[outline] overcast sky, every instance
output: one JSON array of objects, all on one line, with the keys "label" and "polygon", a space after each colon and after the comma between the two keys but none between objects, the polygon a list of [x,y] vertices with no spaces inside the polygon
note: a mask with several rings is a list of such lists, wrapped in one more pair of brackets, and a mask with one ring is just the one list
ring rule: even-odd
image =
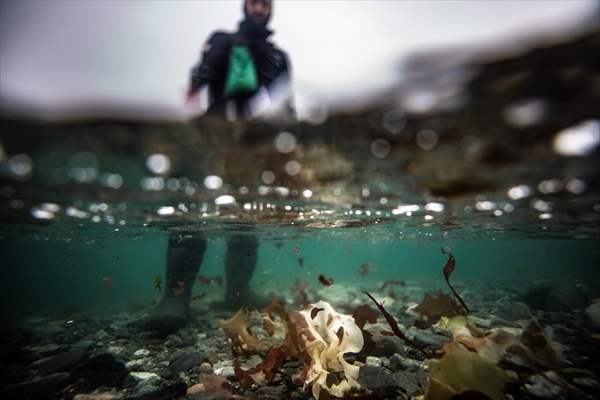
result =
[{"label": "overcast sky", "polygon": [[[14,100],[33,106],[32,110],[59,110],[71,103],[88,102],[165,105],[174,114],[184,111],[183,98],[188,82],[189,70],[198,59],[201,46],[210,32],[216,29],[235,30],[241,17],[241,0],[194,1],[190,0],[87,0],[83,1],[23,0],[0,0],[0,101]],[[297,103],[301,113],[307,99],[317,97],[329,100],[359,96],[390,84],[396,79],[399,61],[402,57],[425,48],[494,42],[573,25],[597,5],[596,0],[540,1],[376,1],[275,0],[271,27],[275,30],[274,41],[291,56]]]}]

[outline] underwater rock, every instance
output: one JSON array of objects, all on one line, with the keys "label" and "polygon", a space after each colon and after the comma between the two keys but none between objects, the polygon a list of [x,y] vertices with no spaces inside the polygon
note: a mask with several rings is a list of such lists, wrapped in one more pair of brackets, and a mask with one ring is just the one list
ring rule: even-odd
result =
[{"label": "underwater rock", "polygon": [[235,377],[235,370],[233,366],[225,366],[214,371],[215,375],[226,377],[226,378],[231,377]]},{"label": "underwater rock", "polygon": [[283,399],[287,398],[286,394],[287,390],[286,386],[265,386],[259,388],[254,392],[249,394],[250,398],[254,400],[276,400]]},{"label": "underwater rock", "polygon": [[118,399],[121,397],[119,396],[114,394],[108,393],[101,393],[97,394],[78,394],[73,397],[73,400],[113,400]]},{"label": "underwater rock", "polygon": [[513,354],[510,351],[506,351],[499,362],[503,369],[508,370],[512,370],[519,373],[529,374],[533,372],[530,363],[525,359],[517,355]]},{"label": "underwater rock", "polygon": [[482,318],[474,316],[470,316],[469,319],[471,323],[480,328],[489,329],[492,325],[492,320],[484,318]]},{"label": "underwater rock", "polygon": [[134,357],[139,358],[145,357],[150,355],[150,351],[142,348],[135,351],[133,354]]},{"label": "underwater rock", "polygon": [[573,383],[582,388],[585,389],[596,392],[596,394],[600,393],[600,383],[596,380],[592,378],[586,377],[581,377],[579,378],[575,378],[573,379]]},{"label": "underwater rock", "polygon": [[[146,396],[149,398],[155,398],[152,396],[160,395],[160,389],[157,383],[153,382],[145,381],[140,381],[135,387],[133,391],[133,395],[139,397]],[[147,397],[142,397],[145,398]]]},{"label": "underwater rock", "polygon": [[101,341],[108,338],[111,338],[111,336],[105,331],[101,329],[96,333],[95,338],[97,341]]},{"label": "underwater rock", "polygon": [[150,362],[150,358],[139,358],[137,359],[131,360],[125,363],[126,366],[128,370],[134,370],[141,369],[145,368],[148,363]]},{"label": "underwater rock", "polygon": [[381,367],[382,365],[382,361],[380,358],[372,356],[367,356],[366,359],[366,365],[368,366],[377,367]]},{"label": "underwater rock", "polygon": [[593,371],[585,369],[577,368],[564,368],[563,370],[562,368],[562,373],[567,377],[571,379],[584,377],[589,378],[595,379],[596,377],[595,373]]},{"label": "underwater rock", "polygon": [[108,346],[107,351],[116,355],[119,355],[123,353],[124,349],[123,347],[119,346]]},{"label": "underwater rock", "polygon": [[213,368],[210,362],[202,362],[199,367],[200,372],[205,374],[209,374],[213,372]]},{"label": "underwater rock", "polygon": [[174,346],[178,345],[182,343],[182,340],[180,336],[173,334],[169,335],[168,335],[165,341],[165,345],[168,346]]},{"label": "underwater rock", "polygon": [[69,383],[70,378],[70,374],[66,372],[59,372],[43,377],[34,379],[26,382],[10,385],[6,387],[2,390],[2,397],[10,399],[20,399],[27,398],[31,396],[48,396],[59,391]]},{"label": "underwater rock", "polygon": [[592,327],[596,329],[600,329],[600,302],[596,302],[586,308],[585,313],[586,316],[588,320]]},{"label": "underwater rock", "polygon": [[130,375],[139,383],[137,384],[155,385],[159,383],[161,379],[156,373],[148,372],[131,372]]},{"label": "underwater rock", "polygon": [[143,391],[127,397],[123,400],[173,400],[185,395],[187,390],[187,385],[182,381],[177,381],[160,387],[148,386]]},{"label": "underwater rock", "polygon": [[418,344],[427,347],[431,347],[436,348],[440,347],[442,343],[449,340],[449,338],[445,336],[437,334],[428,330],[408,330],[406,334],[409,338]]},{"label": "underwater rock", "polygon": [[394,336],[381,336],[375,338],[375,347],[371,353],[374,356],[380,357],[384,356],[389,357],[396,353],[404,355],[406,354],[405,347],[401,339]]},{"label": "underwater rock", "polygon": [[511,321],[526,319],[531,319],[531,313],[528,306],[524,303],[519,301],[507,301],[502,303],[501,307],[496,308],[493,312],[494,315],[504,320]]},{"label": "underwater rock", "polygon": [[223,372],[224,368],[228,367],[232,367],[233,369],[233,360],[223,358],[213,363],[213,370],[215,375],[223,375]]},{"label": "underwater rock", "polygon": [[114,337],[122,338],[126,338],[130,337],[133,332],[131,331],[139,332],[141,329],[141,322],[136,320],[127,320],[123,321],[119,321],[114,323],[110,325],[110,329],[111,333]]},{"label": "underwater rock", "polygon": [[585,295],[577,285],[566,283],[543,283],[535,286],[529,289],[525,294],[523,299],[526,304],[533,309],[547,311],[570,311],[576,309],[584,309],[588,303]]},{"label": "underwater rock", "polygon": [[386,368],[386,369],[390,369],[390,362],[389,358],[385,357],[380,357],[381,362],[382,366]]},{"label": "underwater rock", "polygon": [[47,327],[47,328],[45,332],[48,338],[49,338],[54,341],[59,342],[63,341],[67,336],[68,331],[67,330],[64,325],[65,324],[52,324]]},{"label": "underwater rock", "polygon": [[[554,379],[561,379],[553,372],[547,372],[543,378],[541,375],[535,375],[531,376],[529,382],[524,385],[524,388],[527,393],[537,398],[546,399],[564,398],[566,394],[564,389],[560,382]],[[564,384],[567,382],[561,382]]]},{"label": "underwater rock", "polygon": [[35,354],[36,358],[42,358],[57,354],[60,352],[65,350],[64,346],[56,344],[57,343],[51,343],[41,346],[35,347]]},{"label": "underwater rock", "polygon": [[405,392],[412,397],[423,393],[425,388],[427,384],[427,374],[422,370],[418,370],[418,372],[401,371],[393,374],[396,384]]},{"label": "underwater rock", "polygon": [[74,344],[73,343],[72,349],[79,348],[86,350],[88,350],[94,347],[95,346],[95,342],[92,340],[82,340],[78,342]]},{"label": "underwater rock", "polygon": [[490,327],[492,328],[496,328],[497,327],[506,329],[507,328],[515,328],[519,329],[523,327],[521,326],[517,320],[506,320],[502,318],[497,317],[493,317],[491,321]]},{"label": "underwater rock", "polygon": [[395,372],[400,371],[404,371],[415,372],[420,371],[425,369],[422,362],[403,357],[399,354],[395,353],[390,358],[390,369]]},{"label": "underwater rock", "polygon": [[206,360],[206,354],[196,351],[190,351],[180,350],[173,355],[170,362],[169,367],[172,372],[176,374],[180,372],[183,372],[200,365],[202,362]]},{"label": "underwater rock", "polygon": [[112,353],[101,353],[92,357],[88,360],[75,367],[72,371],[73,382],[78,386],[85,390],[92,390],[100,386],[119,387],[128,375],[127,369],[124,363],[116,358]]},{"label": "underwater rock", "polygon": [[399,389],[398,382],[395,377],[384,369],[379,367],[367,366],[360,368],[358,379],[359,384],[374,393],[372,394],[378,398],[383,398],[390,397],[394,398],[398,395]]},{"label": "underwater rock", "polygon": [[75,349],[70,351],[47,357],[35,361],[31,366],[33,369],[37,369],[42,375],[48,375],[57,372],[66,372],[76,365],[84,361],[87,355],[85,349]]}]

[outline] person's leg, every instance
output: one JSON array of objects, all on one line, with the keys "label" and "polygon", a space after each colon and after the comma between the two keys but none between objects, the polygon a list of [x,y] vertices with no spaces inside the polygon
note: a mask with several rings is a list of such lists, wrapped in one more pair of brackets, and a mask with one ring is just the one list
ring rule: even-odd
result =
[{"label": "person's leg", "polygon": [[173,331],[186,324],[189,318],[191,290],[203,258],[206,247],[206,239],[200,234],[170,232],[168,242],[166,268],[166,280],[161,301],[151,313],[145,324],[147,329],[165,332]]},{"label": "person's leg", "polygon": [[250,233],[243,234],[235,234],[230,237],[227,242],[227,248],[225,258],[225,276],[226,280],[225,297],[224,302],[222,306],[229,309],[235,309],[243,306],[248,307],[263,307],[266,303],[266,297],[253,293],[250,289],[249,284],[256,268],[258,255],[258,239]]},{"label": "person's leg", "polygon": [[225,301],[231,303],[236,303],[249,289],[249,283],[256,267],[257,259],[258,241],[254,236],[234,234],[230,237],[227,243],[227,249],[225,257],[225,276],[226,280],[225,297]]}]

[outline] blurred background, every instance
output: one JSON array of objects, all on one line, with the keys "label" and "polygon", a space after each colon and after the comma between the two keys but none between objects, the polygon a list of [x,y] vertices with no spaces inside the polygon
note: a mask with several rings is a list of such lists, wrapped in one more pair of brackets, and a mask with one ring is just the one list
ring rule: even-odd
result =
[{"label": "blurred background", "polygon": [[[0,103],[3,112],[18,112],[32,117],[56,119],[81,115],[139,116],[156,119],[183,119],[195,113],[186,108],[183,101],[191,68],[199,58],[201,46],[213,30],[235,31],[242,16],[241,0],[172,1],[90,0],[84,2],[48,0],[3,0],[0,5]],[[406,77],[401,66],[414,54],[432,50],[449,49],[453,57],[480,52],[512,53],[525,51],[534,44],[579,33],[598,17],[598,2],[594,0],[546,1],[317,1],[286,0],[275,2],[271,26],[275,31],[274,40],[291,56],[296,105],[300,118],[308,117],[313,107],[365,104]]]}]

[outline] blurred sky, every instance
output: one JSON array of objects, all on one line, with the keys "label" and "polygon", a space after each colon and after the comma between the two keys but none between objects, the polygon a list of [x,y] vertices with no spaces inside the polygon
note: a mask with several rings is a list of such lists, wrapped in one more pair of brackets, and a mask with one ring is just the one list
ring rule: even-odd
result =
[{"label": "blurred sky", "polygon": [[[64,0],[0,0],[0,104],[5,107],[18,103],[26,106],[34,113],[43,113],[49,116],[77,104],[135,104],[163,109],[165,115],[181,116],[186,113],[183,101],[190,69],[197,60],[204,40],[214,29],[235,30],[242,14],[241,0],[158,0]],[[535,32],[551,31],[574,25],[598,6],[596,0],[540,1],[376,1],[275,0],[271,27],[275,30],[274,41],[289,53],[292,61],[297,106],[301,115],[309,100],[316,97],[330,101],[360,97],[391,84],[398,78],[399,59],[416,51],[460,44],[483,44],[500,40],[510,40]]]}]

